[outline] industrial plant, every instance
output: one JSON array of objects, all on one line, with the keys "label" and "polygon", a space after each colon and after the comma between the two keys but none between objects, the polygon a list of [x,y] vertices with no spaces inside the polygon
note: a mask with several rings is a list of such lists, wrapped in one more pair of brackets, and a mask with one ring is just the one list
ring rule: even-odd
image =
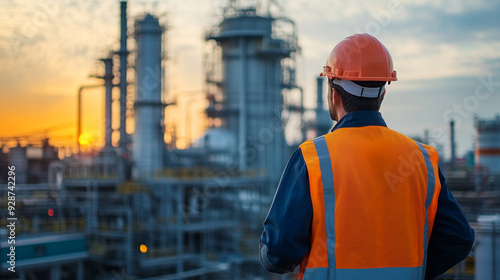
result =
[{"label": "industrial plant", "polygon": [[[75,90],[78,101],[76,136],[78,151],[61,159],[49,139],[30,145],[0,149],[0,166],[6,170],[7,166],[16,166],[16,273],[8,272],[8,230],[1,230],[1,279],[78,279],[141,279],[145,280],[190,279],[296,279],[296,274],[281,276],[268,273],[260,265],[258,247],[262,226],[288,157],[303,141],[329,132],[333,124],[325,107],[323,79],[318,76],[316,109],[307,109],[304,105],[304,92],[296,78],[296,59],[301,50],[295,23],[292,19],[230,0],[219,23],[205,31],[207,50],[204,63],[205,95],[208,105],[205,110],[207,128],[202,137],[194,140],[183,150],[165,143],[165,111],[170,106],[176,106],[176,102],[166,98],[165,63],[165,35],[169,30],[153,12],[134,16],[133,28],[128,25],[127,2],[120,3],[120,48],[99,59],[104,75],[96,75],[103,83],[98,85],[83,85]],[[450,123],[452,160],[442,165],[450,189],[476,230],[476,243],[469,257],[439,279],[500,279],[500,121],[500,115],[493,119],[475,119],[476,147],[466,158],[458,158],[454,151],[454,124]],[[82,110],[81,103],[87,88],[100,87],[104,93],[105,119],[104,146],[95,151],[86,151],[80,147]],[[113,99],[113,88],[119,89],[119,145],[112,145]],[[285,129],[292,121],[301,130],[287,141]],[[134,134],[126,134],[126,119],[133,118]],[[6,229],[7,212],[0,213],[2,229]],[[129,35],[135,40],[134,50],[127,45]],[[134,77],[127,77],[129,68],[133,68]],[[2,205],[7,205],[7,197],[2,195]],[[5,171],[0,181],[7,184]],[[306,113],[316,117],[306,119]]]}]

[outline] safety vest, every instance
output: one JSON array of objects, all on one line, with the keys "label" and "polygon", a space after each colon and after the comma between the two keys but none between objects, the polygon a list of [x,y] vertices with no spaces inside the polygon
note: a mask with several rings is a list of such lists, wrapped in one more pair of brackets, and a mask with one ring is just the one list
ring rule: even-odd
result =
[{"label": "safety vest", "polygon": [[384,126],[341,127],[331,133],[303,143],[300,147],[307,167],[313,210],[313,218],[311,230],[311,250],[302,261],[298,279],[308,279],[321,280],[325,279],[416,280],[424,279],[428,243],[437,209],[437,202],[441,187],[438,172],[438,154],[434,148],[417,142]]}]

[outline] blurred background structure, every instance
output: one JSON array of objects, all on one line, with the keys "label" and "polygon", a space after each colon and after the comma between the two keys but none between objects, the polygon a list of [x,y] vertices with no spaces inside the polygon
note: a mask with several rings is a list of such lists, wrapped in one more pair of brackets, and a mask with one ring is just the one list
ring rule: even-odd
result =
[{"label": "blurred background structure", "polygon": [[[168,99],[166,92],[167,27],[160,16],[149,12],[134,17],[133,28],[128,25],[127,2],[120,2],[120,48],[99,59],[102,71],[95,75],[102,83],[82,86],[77,90],[78,102],[76,135],[78,151],[59,158],[58,149],[50,144],[49,139],[26,135],[27,144],[0,150],[0,167],[16,166],[16,214],[18,218],[16,242],[16,273],[7,272],[7,253],[6,211],[1,212],[1,279],[149,279],[294,279],[294,274],[282,276],[269,274],[262,269],[258,257],[258,246],[262,225],[288,157],[303,141],[329,132],[333,124],[325,107],[324,79],[317,77],[317,100],[315,108],[304,107],[304,92],[296,78],[300,49],[295,22],[286,16],[271,12],[276,1],[268,1],[266,9],[234,0],[225,5],[220,23],[207,29],[204,69],[194,69],[205,74],[204,134],[199,139],[187,139],[188,145],[180,150],[173,141],[165,142],[167,131],[171,140],[176,138],[176,127],[166,127],[165,118],[181,118],[185,116],[168,116],[166,107],[177,106],[180,98]],[[454,121],[450,122],[451,160],[442,163],[448,185],[477,231],[477,242],[470,256],[440,279],[500,279],[500,187],[500,115],[493,119],[475,119],[476,147],[462,158],[455,152]],[[88,141],[81,130],[82,102],[86,89],[95,87],[102,88],[104,104],[104,147],[84,149],[80,146]],[[443,143],[425,134],[414,139],[437,146],[443,153]],[[112,144],[113,121],[119,122],[117,146]],[[134,121],[134,134],[128,134],[125,128],[128,120]],[[128,36],[134,39],[133,48],[127,46]],[[6,183],[6,172],[1,172],[0,182]],[[119,89],[119,98],[112,97],[114,88]],[[113,110],[119,110],[119,120],[114,120]],[[199,122],[188,111],[186,118]],[[6,205],[7,197],[2,192],[2,205]],[[120,105],[113,108],[114,100]]]}]

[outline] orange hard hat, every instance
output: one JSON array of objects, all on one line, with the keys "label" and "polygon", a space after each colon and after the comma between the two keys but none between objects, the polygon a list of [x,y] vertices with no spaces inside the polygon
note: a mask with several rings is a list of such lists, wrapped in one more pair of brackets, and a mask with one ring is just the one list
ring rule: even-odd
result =
[{"label": "orange hard hat", "polygon": [[396,71],[393,68],[392,59],[386,47],[377,39],[373,36],[365,33],[363,34],[356,34],[348,37],[336,45],[329,55],[323,70],[320,76],[326,76],[329,78],[336,78],[345,80],[360,81],[397,81]]}]

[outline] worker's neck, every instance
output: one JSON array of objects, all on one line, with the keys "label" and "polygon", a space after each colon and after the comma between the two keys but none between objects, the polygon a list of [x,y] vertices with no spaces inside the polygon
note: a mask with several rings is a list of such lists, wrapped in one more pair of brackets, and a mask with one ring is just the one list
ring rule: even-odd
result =
[{"label": "worker's neck", "polygon": [[335,120],[340,121],[340,118],[341,120],[343,116],[344,117],[347,113],[344,109],[342,105],[336,108],[337,119]]}]

